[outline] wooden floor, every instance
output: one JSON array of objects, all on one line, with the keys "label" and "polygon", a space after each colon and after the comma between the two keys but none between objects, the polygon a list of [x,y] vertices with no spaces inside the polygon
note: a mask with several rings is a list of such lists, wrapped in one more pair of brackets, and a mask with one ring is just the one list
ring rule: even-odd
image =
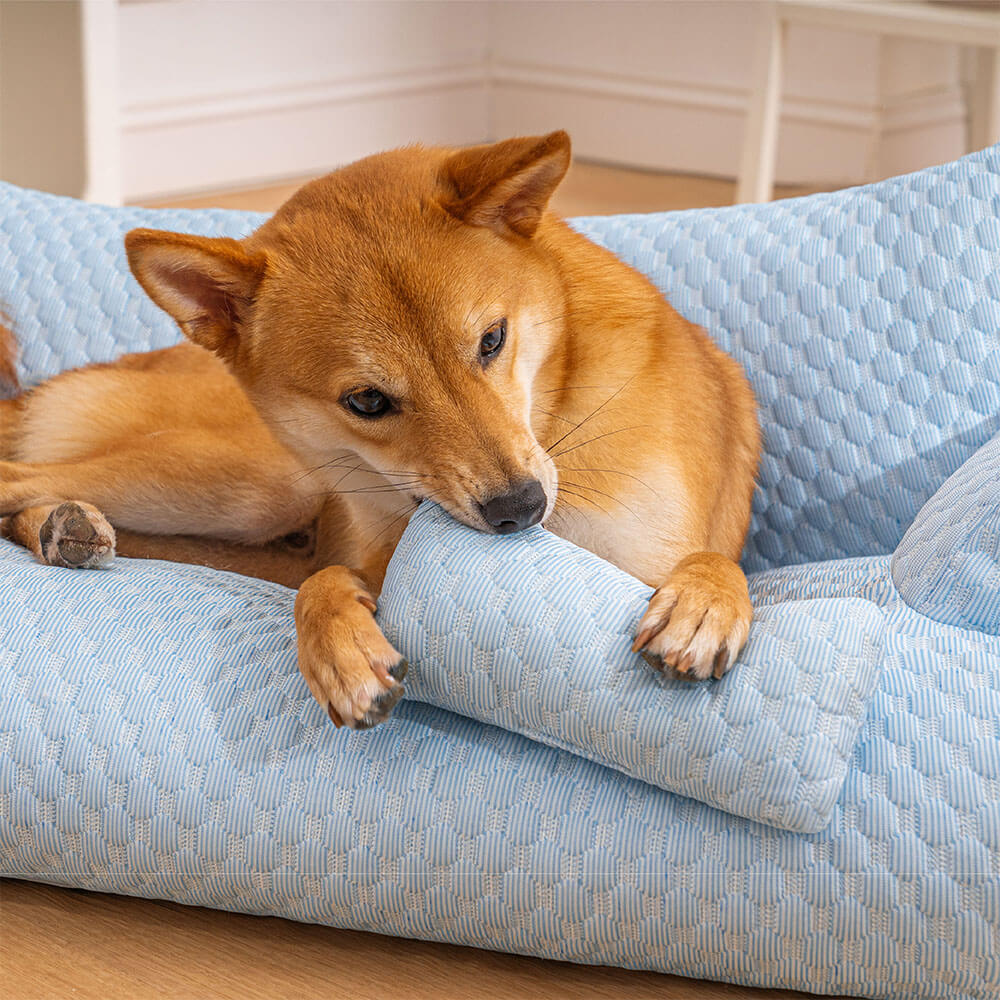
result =
[{"label": "wooden floor", "polygon": [[[589,163],[574,162],[567,176],[557,190],[552,203],[553,209],[564,216],[593,215],[663,211],[695,207],[731,205],[735,194],[735,181],[691,175],[666,174],[629,170]],[[184,207],[196,208],[215,207],[272,212],[310,178],[305,177],[266,187],[144,201],[140,204],[150,207]],[[820,188],[797,186],[778,186],[774,192],[777,199],[815,192]]]},{"label": "wooden floor", "polygon": [[514,998],[553,1000],[791,1000],[804,994],[701,982],[654,973],[567,964],[296,923],[275,918],[252,917],[117,896],[9,881],[0,883],[0,995],[5,1000],[123,1000],[219,998],[223,1000],[409,1000],[510,1000]]},{"label": "wooden floor", "polygon": [[[271,918],[257,918],[171,904],[9,881],[0,883],[0,1000],[121,1000],[225,998],[235,1000],[311,1000],[423,1000],[535,998],[558,1000],[787,1000],[805,995],[781,990],[761,990],[609,968],[578,966],[470,949],[330,929]],[[576,162],[556,196],[553,208],[566,216],[653,211],[731,204],[735,184],[725,180],[638,172]],[[305,179],[252,190],[221,192],[145,204],[181,207],[224,207],[273,212]],[[778,197],[807,193],[808,189],[781,188]]]}]

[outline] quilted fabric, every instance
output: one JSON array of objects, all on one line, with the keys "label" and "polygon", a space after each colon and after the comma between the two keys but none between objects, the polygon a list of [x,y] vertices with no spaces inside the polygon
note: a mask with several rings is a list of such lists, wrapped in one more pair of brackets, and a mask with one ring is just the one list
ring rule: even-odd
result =
[{"label": "quilted fabric", "polygon": [[[872,997],[995,998],[1000,980],[1000,639],[929,622],[897,598],[886,605],[886,665],[829,826],[812,836],[787,832],[727,814],[507,731],[405,699],[388,722],[365,735],[332,728],[314,703],[295,668],[290,592],[270,584],[198,568],[121,560],[103,572],[39,568],[24,551],[2,543],[0,607],[13,609],[0,632],[0,872],[13,876],[571,960]],[[888,557],[774,571],[751,581],[755,598],[793,600],[891,589]]]},{"label": "quilted fabric", "polygon": [[[990,150],[948,166],[858,190],[785,203],[647,218],[584,220],[581,227],[639,265],[749,366],[762,406],[768,447],[746,559],[758,608],[796,601],[857,597],[883,606],[885,661],[828,826],[814,834],[793,833],[731,815],[509,731],[409,700],[371,734],[338,733],[322,722],[293,666],[286,592],[270,585],[188,567],[126,562],[87,575],[39,567],[23,552],[0,542],[0,872],[27,878],[571,960],[667,971],[705,978],[862,996],[994,1000],[1000,990],[1000,637],[932,620],[905,604],[893,586],[889,555],[922,505],[997,427],[996,261],[1000,151]],[[0,186],[0,296],[25,346],[21,372],[31,381],[71,364],[171,342],[176,334],[131,285],[114,235],[136,224],[237,235],[258,221],[244,214],[113,211]]]},{"label": "quilted fabric", "polygon": [[1000,506],[998,502],[998,483],[1000,479],[1000,439],[993,439],[953,474],[922,509],[904,537],[893,558],[892,575],[901,595],[911,607],[932,619],[997,635],[1000,631]]},{"label": "quilted fabric", "polygon": [[239,238],[263,223],[264,215],[216,210],[189,211],[107,207],[31,191],[0,182],[0,310],[14,326],[20,343],[19,375],[23,385],[32,385],[60,371],[92,362],[112,360],[124,352],[153,350],[176,343],[180,336],[176,326],[142,291],[128,269],[123,248],[123,235],[132,228],[145,227]]},{"label": "quilted fabric", "polygon": [[387,636],[411,664],[406,686],[410,696],[529,736],[735,814],[794,831],[815,832],[827,825],[847,774],[847,764],[883,662],[883,621],[878,606],[854,597],[785,602],[759,609],[737,666],[720,681],[702,684],[657,673],[629,648],[652,590],[598,557],[538,528],[503,538],[484,535],[454,521],[438,507],[425,504],[412,519],[390,563],[379,605],[379,622]]}]

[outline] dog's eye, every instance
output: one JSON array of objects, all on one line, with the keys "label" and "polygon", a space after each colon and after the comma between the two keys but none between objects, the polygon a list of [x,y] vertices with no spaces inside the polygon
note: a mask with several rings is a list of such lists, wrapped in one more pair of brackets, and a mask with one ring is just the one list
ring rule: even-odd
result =
[{"label": "dog's eye", "polygon": [[343,401],[349,410],[357,414],[367,418],[377,417],[387,413],[391,406],[389,399],[382,393],[372,388],[357,390],[345,396]]},{"label": "dog's eye", "polygon": [[507,328],[507,319],[503,318],[491,325],[482,336],[480,344],[480,362],[485,364],[499,353],[505,343]]}]

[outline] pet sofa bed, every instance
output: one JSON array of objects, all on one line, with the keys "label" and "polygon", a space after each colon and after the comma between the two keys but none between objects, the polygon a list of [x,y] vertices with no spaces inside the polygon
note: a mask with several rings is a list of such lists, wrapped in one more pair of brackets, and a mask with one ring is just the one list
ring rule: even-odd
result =
[{"label": "pet sofa bed", "polygon": [[[431,507],[418,511],[391,565],[379,611],[384,629],[412,659],[407,695],[388,722],[365,734],[333,729],[295,670],[291,591],[271,584],[196,567],[121,559],[103,572],[42,568],[24,551],[0,542],[0,875],[551,957],[739,982],[872,997],[995,998],[1000,990],[1000,307],[1000,148],[947,165],[862,188],[760,206],[577,220],[574,225],[652,277],[681,312],[700,323],[747,368],[760,404],[766,446],[744,559],[757,616],[741,661],[724,680],[695,685],[658,674],[626,649],[648,589],[540,529],[500,539],[469,532]],[[178,334],[127,275],[120,237],[137,224],[239,237],[261,220],[250,213],[113,210],[0,185],[0,297],[22,344],[21,373],[26,385],[69,366],[172,343]]]}]

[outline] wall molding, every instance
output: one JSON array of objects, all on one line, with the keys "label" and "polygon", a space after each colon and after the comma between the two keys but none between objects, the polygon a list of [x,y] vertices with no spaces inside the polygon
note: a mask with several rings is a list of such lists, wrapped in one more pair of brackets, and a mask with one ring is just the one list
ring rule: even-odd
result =
[{"label": "wall molding", "polygon": [[488,90],[481,73],[462,66],[449,70],[319,81],[274,91],[249,89],[210,98],[133,106],[123,113],[121,132],[124,198],[133,202],[226,188],[262,186],[324,172],[378,150],[399,146],[416,140],[451,145],[487,140]]},{"label": "wall molding", "polygon": [[[559,90],[573,93],[684,107],[745,114],[749,95],[748,89],[673,81],[638,76],[634,77],[591,70],[585,72],[574,69],[495,59],[491,64],[491,83],[537,87],[541,90]],[[870,129],[877,123],[879,110],[877,104],[864,104],[787,96],[782,101],[782,118],[791,121],[796,120],[834,125],[845,128]]]},{"label": "wall molding", "polygon": [[932,91],[899,96],[885,103],[882,109],[881,130],[884,135],[920,130],[941,125],[951,125],[965,120],[967,113],[964,93],[959,85],[938,88]]},{"label": "wall molding", "polygon": [[478,63],[449,66],[432,69],[320,79],[275,87],[257,87],[183,99],[127,104],[121,110],[121,128],[134,131],[207,122],[356,101],[376,100],[404,94],[409,95],[469,88],[484,88],[488,81],[484,66]]}]

